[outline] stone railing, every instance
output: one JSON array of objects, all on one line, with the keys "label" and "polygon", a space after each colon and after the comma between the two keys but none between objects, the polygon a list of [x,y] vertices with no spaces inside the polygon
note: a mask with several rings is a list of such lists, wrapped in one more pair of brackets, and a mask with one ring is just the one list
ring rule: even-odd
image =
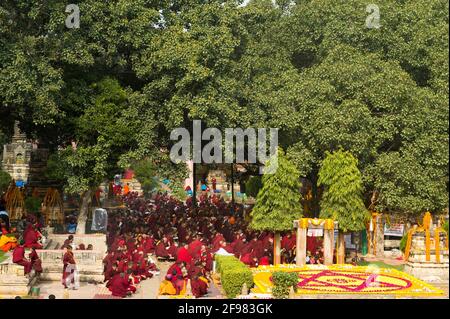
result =
[{"label": "stone railing", "polygon": [[[106,238],[105,234],[74,234],[74,238],[73,242],[75,246],[79,246],[80,244],[84,244],[86,248],[90,243],[93,247],[93,251],[97,252],[106,253],[107,249]],[[60,248],[66,239],[68,238],[69,234],[56,234],[50,233],[47,238],[47,242],[52,242],[52,247],[47,247],[50,249],[58,243]]]},{"label": "stone railing", "polygon": [[[86,235],[74,235],[74,244],[77,246],[83,243],[87,248],[87,245],[92,244],[94,250],[73,250],[74,257],[76,264],[77,270],[80,276],[80,281],[96,281],[100,282],[104,280],[103,273],[103,259],[106,253],[106,236],[103,234],[88,234]],[[69,235],[67,234],[60,235],[58,234],[49,234],[47,240],[48,244],[46,249],[36,250],[42,262],[43,272],[40,277],[41,280],[47,280],[56,281],[61,280],[63,267],[63,258],[65,250],[60,248]],[[57,250],[53,248],[58,247]]]}]

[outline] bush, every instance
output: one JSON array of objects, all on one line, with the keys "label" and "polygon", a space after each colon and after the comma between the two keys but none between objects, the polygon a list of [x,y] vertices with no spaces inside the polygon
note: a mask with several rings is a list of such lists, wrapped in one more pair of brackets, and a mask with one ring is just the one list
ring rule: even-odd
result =
[{"label": "bush", "polygon": [[11,181],[11,176],[6,172],[0,169],[0,193],[3,193],[1,192],[6,191]]},{"label": "bush", "polygon": [[39,198],[35,197],[28,197],[25,201],[25,207],[28,213],[38,213],[40,210],[41,205],[41,201]]},{"label": "bush", "polygon": [[254,198],[256,198],[257,195],[259,191],[262,187],[262,181],[260,176],[251,176],[247,182],[246,181],[245,186],[246,194]]},{"label": "bush", "polygon": [[216,271],[220,273],[221,281],[222,286],[228,298],[234,298],[241,293],[242,287],[245,282],[249,290],[253,285],[253,275],[251,271],[248,266],[243,263],[233,256],[215,256],[216,266]]},{"label": "bush", "polygon": [[277,299],[287,299],[289,295],[290,287],[293,286],[295,291],[297,291],[298,278],[298,274],[295,272],[274,272],[272,275],[272,281],[274,286],[272,290],[272,295]]}]

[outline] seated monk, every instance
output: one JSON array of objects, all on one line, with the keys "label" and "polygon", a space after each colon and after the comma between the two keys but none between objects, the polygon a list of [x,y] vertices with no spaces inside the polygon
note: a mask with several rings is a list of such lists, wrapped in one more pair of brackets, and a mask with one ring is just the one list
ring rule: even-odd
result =
[{"label": "seated monk", "polygon": [[172,277],[169,273],[161,283],[159,289],[159,295],[176,295],[177,293],[177,291],[172,282]]},{"label": "seated monk", "polygon": [[131,293],[128,289],[129,285],[128,278],[126,278],[124,273],[122,272],[123,273],[118,273],[112,277],[108,285],[109,290],[111,291],[113,296],[124,298],[127,296],[131,295]]},{"label": "seated monk", "polygon": [[67,247],[73,243],[74,236],[73,235],[69,235],[67,239],[66,239],[61,247],[61,249],[67,248]]},{"label": "seated monk", "polygon": [[13,255],[12,262],[24,266],[24,274],[27,275],[29,274],[32,268],[32,263],[26,259],[25,254],[25,247],[23,246],[23,242],[21,242],[21,244],[16,247],[13,252]]},{"label": "seated monk", "polygon": [[207,279],[198,275],[195,275],[191,281],[191,286],[192,294],[197,298],[204,296],[208,293],[208,286]]},{"label": "seated monk", "polygon": [[25,244],[24,242],[24,247],[27,248],[31,248],[42,249],[43,247],[38,241],[41,235],[40,234],[34,227],[32,224],[29,224],[24,232],[23,237]]},{"label": "seated monk", "polygon": [[35,270],[36,274],[39,275],[41,274],[43,270],[42,267],[42,262],[37,253],[35,249],[36,248],[32,248],[30,253],[29,255],[31,266],[31,268]]},{"label": "seated monk", "polygon": [[132,273],[132,269],[128,269],[126,274],[125,277],[126,278],[128,283],[127,290],[127,291],[132,293],[136,293],[137,288],[136,287],[134,284],[133,279],[134,279]]},{"label": "seated monk", "polygon": [[165,246],[169,243],[167,243],[167,239],[165,238],[157,244],[155,250],[155,254],[157,257],[164,258],[169,258],[170,256],[167,250],[168,247]]},{"label": "seated monk", "polygon": [[189,252],[187,243],[185,245],[178,250],[177,257],[177,261],[180,262],[184,262],[187,264],[191,263],[192,257]]}]

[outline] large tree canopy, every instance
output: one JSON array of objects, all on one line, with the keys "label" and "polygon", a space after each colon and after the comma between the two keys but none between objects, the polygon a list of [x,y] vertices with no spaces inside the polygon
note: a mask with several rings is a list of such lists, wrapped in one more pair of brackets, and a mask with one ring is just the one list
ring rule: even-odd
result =
[{"label": "large tree canopy", "polygon": [[[318,204],[317,180],[320,164],[327,151],[332,152],[342,147],[356,156],[363,179],[366,204],[378,210],[419,213],[427,209],[438,212],[448,203],[448,0],[378,1],[381,28],[366,28],[367,0],[304,0],[292,1],[251,0],[245,7],[235,0],[141,0],[131,1],[78,0],[81,17],[79,30],[65,28],[67,1],[3,0],[0,5],[0,141],[11,135],[13,121],[17,120],[30,137],[37,138],[54,150],[60,149],[70,175],[67,179],[70,190],[79,191],[96,184],[113,171],[145,158],[167,165],[169,170],[181,175],[182,170],[170,163],[166,152],[173,143],[168,136],[174,127],[188,127],[193,119],[201,119],[205,124],[223,129],[227,127],[276,127],[280,129],[279,140],[289,159],[303,175],[312,181],[314,198]],[[67,147],[73,140],[77,145],[77,151]]]}]

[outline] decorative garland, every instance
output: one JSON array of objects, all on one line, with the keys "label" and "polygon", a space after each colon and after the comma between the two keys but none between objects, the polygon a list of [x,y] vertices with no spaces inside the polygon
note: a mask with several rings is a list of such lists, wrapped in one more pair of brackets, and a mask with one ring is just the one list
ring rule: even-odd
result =
[{"label": "decorative garland", "polygon": [[307,229],[308,228],[310,224],[316,226],[323,226],[323,229],[328,230],[333,230],[334,228],[334,220],[332,219],[327,219],[309,218],[301,218],[299,221],[299,228],[303,229]]},{"label": "decorative garland", "polygon": [[[430,212],[426,212],[424,216],[422,225],[418,222],[419,226],[411,229],[408,231],[408,235],[407,240],[405,251],[405,260],[408,260],[410,253],[411,248],[412,238],[415,233],[421,233],[419,232],[425,233],[425,247],[426,261],[431,261],[431,235],[430,231],[431,223],[431,216]],[[448,249],[448,234],[440,227],[434,228],[435,253],[437,263],[440,263],[440,232],[444,233],[446,236],[446,242],[445,249]]]}]

